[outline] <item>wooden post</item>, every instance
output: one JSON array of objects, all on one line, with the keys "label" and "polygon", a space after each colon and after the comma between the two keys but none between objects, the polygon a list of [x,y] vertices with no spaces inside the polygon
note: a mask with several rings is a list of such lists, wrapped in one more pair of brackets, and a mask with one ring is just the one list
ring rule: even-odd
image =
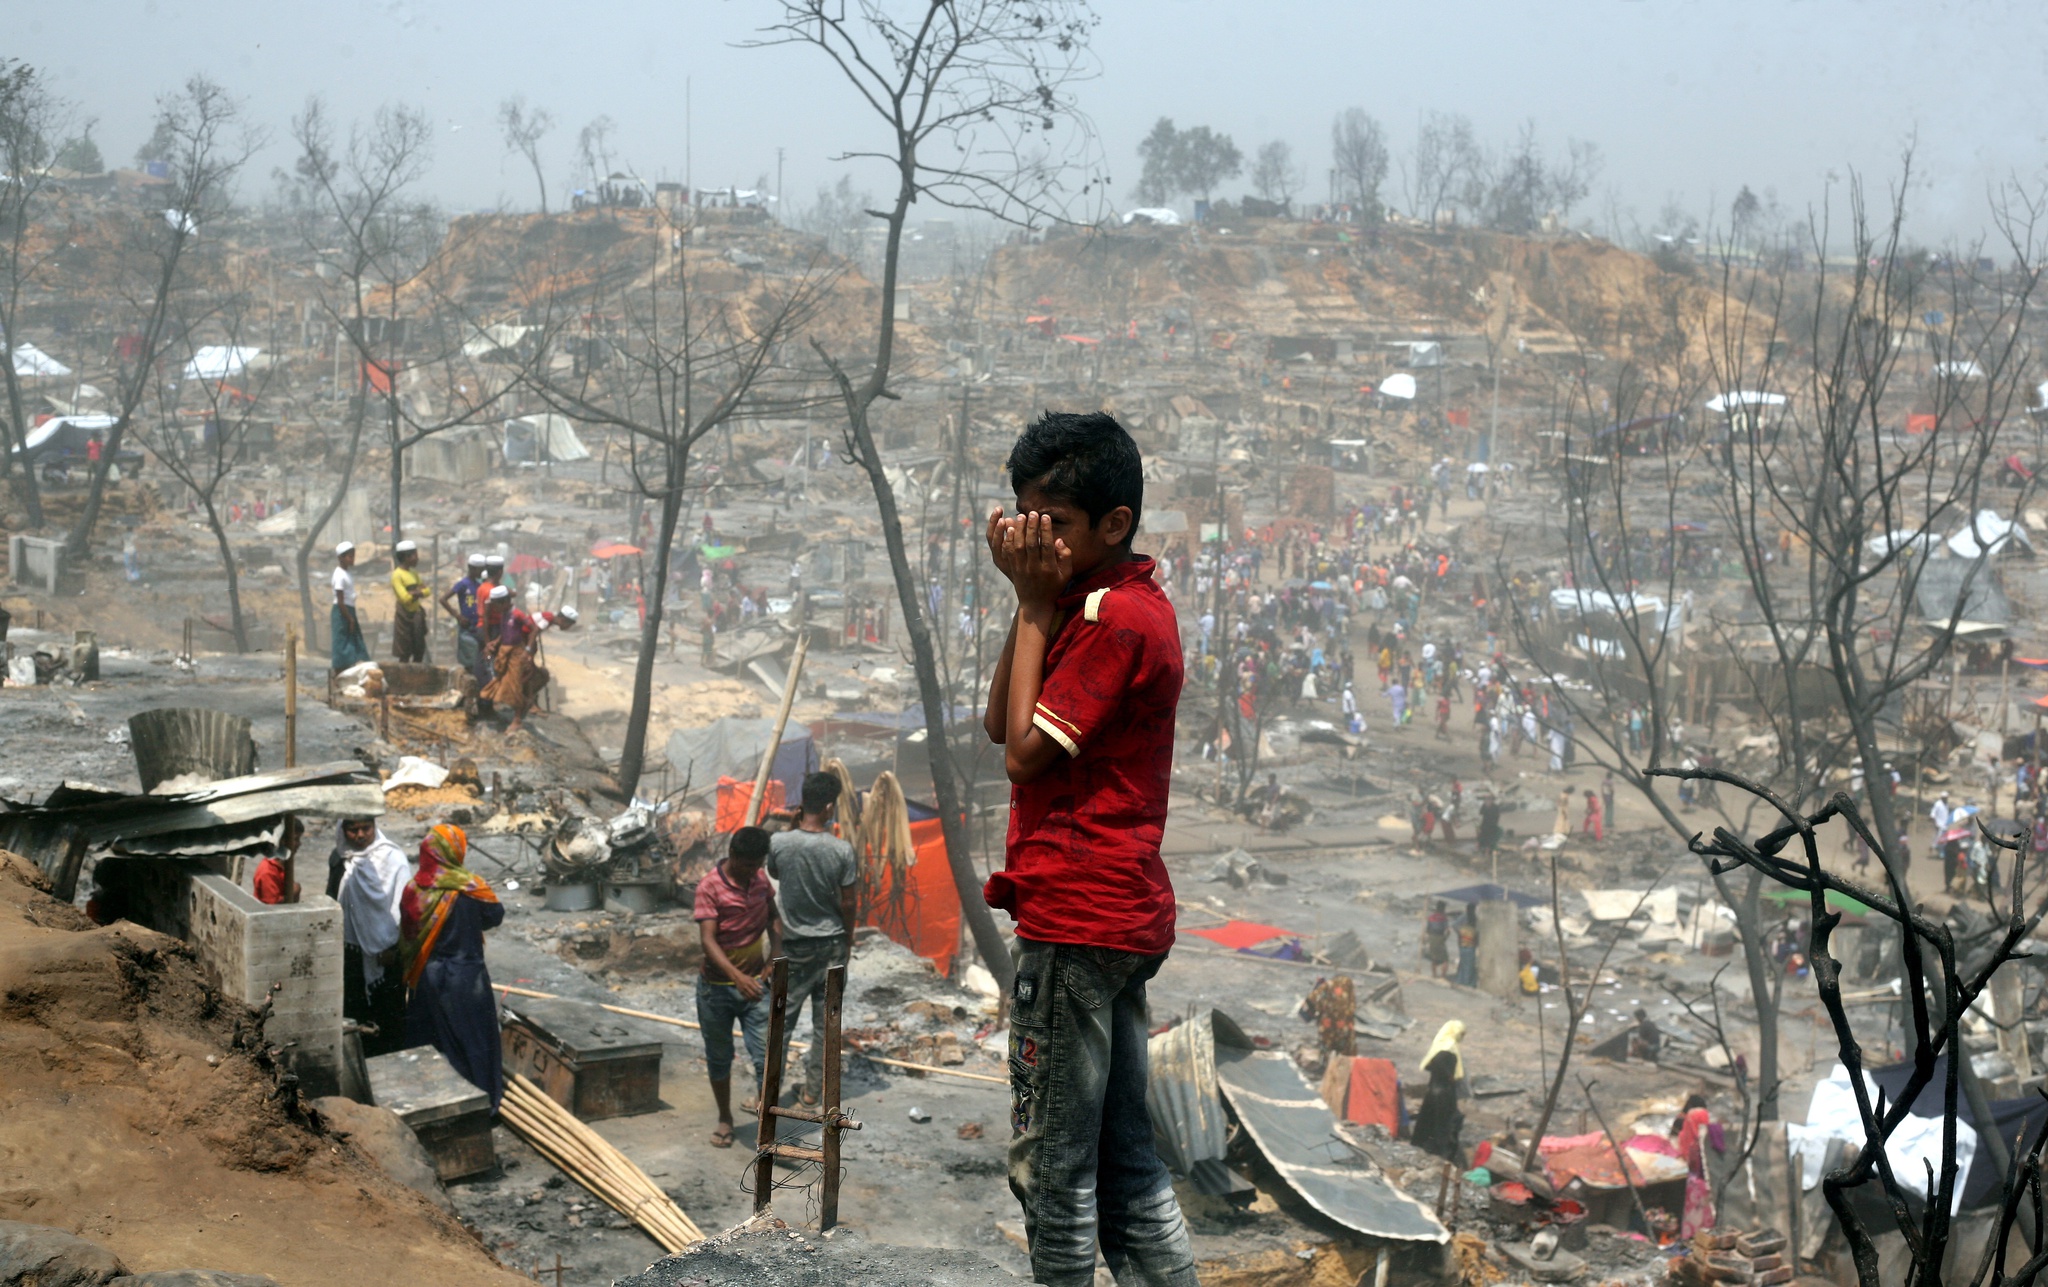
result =
[{"label": "wooden post", "polygon": [[819,1228],[821,1233],[836,1227],[840,1162],[841,1100],[841,1022],[846,971],[845,966],[831,966],[826,972],[824,1030],[815,1037],[822,1042],[822,1088],[819,1101],[823,1121]]},{"label": "wooden post", "polygon": [[285,688],[284,715],[285,741],[284,752],[284,766],[288,768],[296,766],[298,636],[295,625],[288,625],[285,648],[284,680]]},{"label": "wooden post", "polygon": [[746,825],[757,825],[763,810],[765,790],[793,704],[808,648],[808,631],[800,634],[791,660],[771,738],[763,753],[746,816]]},{"label": "wooden post", "polygon": [[777,957],[771,964],[771,1005],[767,1038],[766,1062],[763,1071],[758,1113],[757,1152],[754,1180],[754,1210],[757,1214],[769,1206],[774,1186],[774,1166],[779,1116],[773,1109],[779,1105],[785,1048],[785,1030],[789,963],[787,957]]}]

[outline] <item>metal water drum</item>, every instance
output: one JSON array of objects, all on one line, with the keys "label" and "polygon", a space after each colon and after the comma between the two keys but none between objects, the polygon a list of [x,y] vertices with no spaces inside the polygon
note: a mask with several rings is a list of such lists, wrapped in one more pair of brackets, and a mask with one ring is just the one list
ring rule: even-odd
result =
[{"label": "metal water drum", "polygon": [[204,708],[168,708],[135,714],[128,721],[131,745],[143,791],[153,791],[161,782],[189,775],[203,782],[250,775],[256,769],[256,753],[249,718]]}]

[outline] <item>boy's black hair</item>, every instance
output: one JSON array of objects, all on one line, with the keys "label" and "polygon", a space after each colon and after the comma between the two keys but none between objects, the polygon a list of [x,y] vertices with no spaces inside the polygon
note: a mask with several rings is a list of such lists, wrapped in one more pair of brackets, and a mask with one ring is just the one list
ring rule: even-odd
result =
[{"label": "boy's black hair", "polygon": [[747,860],[765,860],[770,848],[770,838],[768,832],[757,826],[744,826],[734,832],[729,845],[729,855]]},{"label": "boy's black hair", "polygon": [[1053,497],[1077,505],[1087,513],[1091,527],[1098,525],[1104,516],[1120,506],[1130,508],[1133,523],[1124,543],[1127,548],[1136,534],[1143,503],[1142,457],[1132,437],[1114,417],[1104,412],[1079,413],[1048,411],[1024,430],[1013,446],[1006,464],[1014,490],[1032,484]]},{"label": "boy's black hair", "polygon": [[809,774],[803,782],[801,797],[803,809],[808,812],[821,814],[837,802],[842,790],[841,782],[835,774],[820,771]]}]

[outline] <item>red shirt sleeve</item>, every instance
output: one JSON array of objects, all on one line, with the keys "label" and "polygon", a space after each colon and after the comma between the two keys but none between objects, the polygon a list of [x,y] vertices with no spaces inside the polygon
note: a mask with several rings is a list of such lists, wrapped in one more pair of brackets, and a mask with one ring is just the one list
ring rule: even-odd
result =
[{"label": "red shirt sleeve", "polygon": [[1100,619],[1091,622],[1080,612],[1067,621],[1055,646],[1034,713],[1034,723],[1072,756],[1079,756],[1107,721],[1116,717],[1144,662],[1144,637],[1139,631],[1117,625],[1105,611]]},{"label": "red shirt sleeve", "polygon": [[286,900],[285,873],[282,865],[275,857],[267,856],[258,863],[253,879],[254,895],[258,901],[268,905],[282,904]]}]

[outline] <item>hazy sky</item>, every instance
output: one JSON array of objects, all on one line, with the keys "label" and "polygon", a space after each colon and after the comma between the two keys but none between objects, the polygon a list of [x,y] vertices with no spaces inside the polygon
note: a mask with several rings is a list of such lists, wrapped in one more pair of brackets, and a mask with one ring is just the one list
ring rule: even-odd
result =
[{"label": "hazy sky", "polygon": [[[1504,142],[1528,117],[1557,148],[1571,135],[1598,143],[1607,167],[1585,214],[1603,217],[1612,199],[1648,226],[1671,195],[1702,216],[1747,184],[1801,210],[1852,169],[1888,178],[1909,136],[1918,140],[1917,228],[1924,237],[1973,236],[1985,226],[1986,187],[2009,173],[2037,179],[2048,159],[2048,115],[2035,107],[2048,74],[2048,6],[2037,0],[1473,0],[1394,4],[1260,0],[1108,0],[1096,40],[1102,76],[1081,88],[1126,205],[1137,168],[1133,146],[1159,114],[1228,131],[1247,154],[1270,137],[1289,140],[1311,177],[1308,196],[1324,194],[1331,115],[1355,104],[1382,118],[1401,151],[1425,109],[1466,112],[1489,143]],[[555,200],[568,188],[576,127],[602,113],[617,121],[618,151],[647,179],[684,177],[685,77],[694,81],[694,179],[702,187],[772,178],[781,146],[790,206],[839,173],[829,157],[875,133],[819,54],[804,49],[744,50],[733,46],[777,10],[771,0],[614,0],[599,4],[494,0],[67,0],[14,11],[3,53],[42,65],[90,117],[109,163],[125,163],[147,133],[154,95],[201,70],[242,96],[275,140],[250,171],[258,193],[273,166],[289,162],[285,126],[310,91],[322,93],[342,120],[395,100],[423,105],[439,126],[431,188],[456,208],[533,203],[532,179],[504,154],[492,120],[498,101],[517,90],[554,113],[559,127],[545,145]]]}]

